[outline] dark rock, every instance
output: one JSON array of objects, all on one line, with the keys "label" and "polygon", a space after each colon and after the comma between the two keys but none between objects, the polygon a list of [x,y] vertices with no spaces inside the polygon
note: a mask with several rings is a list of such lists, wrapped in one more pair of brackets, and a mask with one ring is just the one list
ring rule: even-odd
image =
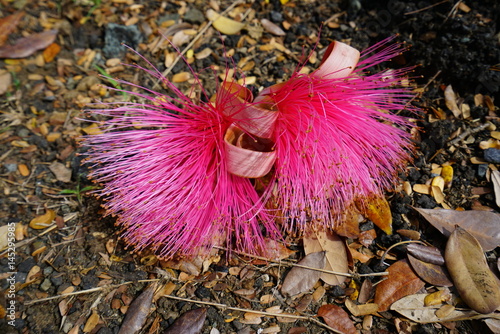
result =
[{"label": "dark rock", "polygon": [[490,148],[489,148],[484,151],[484,159],[489,162],[494,163],[500,163],[500,149]]},{"label": "dark rock", "polygon": [[184,20],[191,23],[202,24],[200,23],[204,22],[205,18],[203,14],[200,10],[196,9],[190,9],[184,16]]},{"label": "dark rock", "polygon": [[484,178],[488,169],[488,165],[486,164],[479,164],[478,167],[477,173],[480,178]]},{"label": "dark rock", "polygon": [[57,287],[64,283],[64,275],[57,273],[57,274],[52,276],[50,279],[52,284]]},{"label": "dark rock", "polygon": [[121,25],[113,23],[109,23],[106,27],[105,38],[105,45],[103,51],[104,55],[108,58],[115,58],[117,57],[122,58],[125,54],[127,49],[122,45],[122,43],[130,47],[135,49],[142,40],[142,35],[138,28],[134,25],[128,26]]},{"label": "dark rock", "polygon": [[205,298],[209,298],[211,295],[210,289],[209,289],[205,287],[201,286],[196,289],[195,294],[198,298],[202,299]]},{"label": "dark rock", "polygon": [[345,296],[345,290],[341,287],[339,285],[335,285],[330,289],[329,294],[330,296],[335,297]]},{"label": "dark rock", "polygon": [[36,262],[33,257],[29,257],[31,258],[28,258],[22,262],[17,266],[17,271],[20,272],[28,273],[31,269],[32,267],[36,265]]},{"label": "dark rock", "polygon": [[271,11],[270,14],[270,20],[275,23],[282,23],[284,19],[283,20],[283,15],[279,12],[275,11]]}]

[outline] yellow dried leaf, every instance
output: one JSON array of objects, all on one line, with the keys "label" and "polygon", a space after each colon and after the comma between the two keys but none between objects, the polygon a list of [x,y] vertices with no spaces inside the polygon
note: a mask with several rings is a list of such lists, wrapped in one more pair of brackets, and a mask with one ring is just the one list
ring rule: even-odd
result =
[{"label": "yellow dried leaf", "polygon": [[98,135],[103,133],[96,123],[94,123],[84,128],[82,128],[82,131],[89,135]]},{"label": "yellow dried leaf", "polygon": [[387,234],[392,234],[392,216],[391,212],[390,207],[385,197],[381,196],[377,196],[366,200],[365,202],[358,205],[358,208],[365,217],[369,219],[378,227]]},{"label": "yellow dried leaf", "polygon": [[431,186],[435,186],[442,190],[443,192],[444,188],[445,182],[443,177],[441,176],[437,176],[433,178],[431,182]]},{"label": "yellow dried leaf", "polygon": [[209,9],[206,15],[209,20],[213,21],[212,25],[215,29],[224,34],[231,35],[239,33],[245,26],[245,24],[228,18],[220,15],[213,10]]},{"label": "yellow dried leaf", "polygon": [[415,184],[413,187],[413,191],[417,192],[418,193],[429,195],[431,195],[431,189],[430,185],[420,184]]},{"label": "yellow dried leaf", "polygon": [[191,74],[188,72],[182,72],[175,74],[172,78],[172,82],[177,83],[185,82],[191,78]]},{"label": "yellow dried leaf", "polygon": [[443,177],[445,186],[448,187],[450,187],[452,183],[454,171],[453,172],[453,167],[449,165],[447,165],[442,167],[441,176]]},{"label": "yellow dried leaf", "polygon": [[29,224],[30,227],[34,229],[44,229],[52,225],[52,221],[53,221],[56,215],[55,211],[50,209],[48,209],[44,215],[38,216],[31,220]]},{"label": "yellow dried leaf", "polygon": [[21,175],[25,177],[28,176],[29,176],[30,172],[28,166],[24,164],[20,164],[19,166],[18,164],[18,170]]},{"label": "yellow dried leaf", "polygon": [[54,142],[59,138],[61,137],[61,133],[57,132],[53,132],[49,133],[46,137],[47,141],[50,142]]},{"label": "yellow dried leaf", "polygon": [[451,300],[452,296],[449,290],[447,289],[443,289],[427,295],[424,300],[424,306],[432,306],[439,305],[447,301]]},{"label": "yellow dried leaf", "polygon": [[99,321],[99,316],[95,309],[93,310],[84,327],[83,330],[84,333],[88,333],[92,331],[97,325]]}]

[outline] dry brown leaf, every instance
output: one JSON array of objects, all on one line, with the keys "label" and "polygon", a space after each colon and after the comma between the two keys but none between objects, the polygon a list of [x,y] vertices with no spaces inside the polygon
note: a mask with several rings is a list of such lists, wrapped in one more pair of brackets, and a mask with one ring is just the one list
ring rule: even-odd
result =
[{"label": "dry brown leaf", "polygon": [[388,278],[377,285],[376,289],[374,302],[379,305],[379,311],[383,312],[388,310],[391,304],[405,296],[415,293],[424,287],[425,283],[417,276],[411,268],[406,260],[399,260],[386,269],[389,273]]},{"label": "dry brown leaf", "polygon": [[392,234],[392,216],[391,212],[390,207],[385,197],[381,196],[377,196],[369,199],[362,204],[358,204],[358,208],[363,215],[367,218],[371,220],[374,224],[387,234]]},{"label": "dry brown leaf", "polygon": [[11,33],[12,32],[16,29],[17,25],[24,15],[24,11],[20,11],[6,17],[0,19],[0,46],[4,44]]},{"label": "dry brown leaf", "polygon": [[177,334],[181,333],[192,334],[197,334],[201,332],[206,316],[207,308],[198,308],[186,312],[179,317],[168,329],[162,333],[165,334]]},{"label": "dry brown leaf", "polygon": [[347,313],[339,306],[330,304],[327,304],[320,307],[318,311],[317,315],[323,318],[327,325],[343,333],[348,334],[357,334],[357,331],[351,319]]},{"label": "dry brown leaf", "polygon": [[422,261],[438,265],[444,265],[445,261],[442,252],[438,248],[415,243],[407,244],[407,253]]},{"label": "dry brown leaf", "polygon": [[413,208],[418,212],[431,224],[443,234],[448,237],[455,230],[455,224],[466,230],[477,239],[485,251],[491,251],[500,245],[500,214],[486,211],[473,210],[465,211],[461,211],[442,209],[427,209]]},{"label": "dry brown leaf", "polygon": [[419,323],[424,323],[447,322],[475,319],[488,318],[500,318],[500,314],[492,314],[484,315],[471,310],[459,309],[455,309],[444,318],[439,318],[435,313],[441,307],[437,306],[424,306],[424,300],[427,295],[425,294],[414,294],[405,297],[397,301],[391,305],[391,309],[403,315],[412,321]]},{"label": "dry brown leaf", "polygon": [[157,284],[158,283],[153,283],[144,290],[129,306],[126,314],[119,331],[118,334],[136,334],[141,330],[145,323],[149,314],[152,303],[153,297]]},{"label": "dry brown leaf", "polygon": [[360,234],[359,223],[364,219],[355,204],[350,204],[343,212],[341,217],[340,222],[336,223],[333,229],[339,236],[356,239]]},{"label": "dry brown leaf", "polygon": [[71,181],[71,177],[72,173],[71,169],[68,168],[63,164],[59,162],[55,161],[49,165],[49,168],[54,175],[55,175],[57,180],[67,183]]},{"label": "dry brown leaf", "polygon": [[411,265],[414,270],[420,278],[430,284],[437,286],[442,286],[449,287],[454,285],[445,266],[435,264],[426,262],[418,259],[408,254],[408,258]]},{"label": "dry brown leaf", "polygon": [[473,235],[458,226],[450,236],[446,246],[445,259],[448,270],[457,290],[459,291],[461,297],[467,305],[477,312],[484,314],[494,312],[500,305],[500,288],[494,275],[489,268],[481,246],[477,240]]},{"label": "dry brown leaf", "polygon": [[29,226],[34,229],[44,229],[52,225],[52,222],[55,218],[56,214],[54,210],[48,209],[47,209],[45,214],[38,216],[34,218],[30,221]]},{"label": "dry brown leaf", "polygon": [[93,308],[92,313],[85,324],[83,331],[84,333],[88,333],[92,331],[97,325],[99,321],[99,315],[95,309],[94,310]]},{"label": "dry brown leaf", "polygon": [[[293,267],[285,278],[282,287],[282,293],[289,296],[294,296],[307,291],[311,290],[318,281],[321,275],[321,272],[314,270],[297,267]],[[320,269],[324,269],[326,261],[325,252],[317,252],[306,255],[298,264],[309,267]]]},{"label": "dry brown leaf", "polygon": [[270,238],[264,238],[264,246],[261,251],[261,256],[269,260],[277,261],[285,259],[296,252],[288,248],[282,243],[274,239]]},{"label": "dry brown leaf", "polygon": [[35,52],[39,50],[44,49],[48,46],[53,43],[57,35],[58,31],[54,29],[55,30],[50,30],[40,33],[36,33],[24,38],[17,40],[15,44],[11,45],[5,45],[0,48],[0,58],[23,58],[27,57],[31,55]]},{"label": "dry brown leaf", "polygon": [[[330,231],[326,230],[327,231],[307,231],[303,240],[305,254],[309,254],[323,251],[325,252],[326,262],[324,269],[342,273],[348,273],[349,268],[347,250],[345,243],[340,237]],[[322,273],[320,277],[325,283],[332,285],[339,285],[346,281],[347,277],[335,275],[327,273]]]},{"label": "dry brown leaf", "polygon": [[54,59],[59,53],[61,49],[61,47],[56,43],[51,43],[43,52],[43,56],[45,63],[48,63],[54,60]]},{"label": "dry brown leaf", "polygon": [[239,33],[245,26],[245,24],[228,18],[220,15],[213,10],[209,9],[206,14],[207,18],[213,22],[212,24],[215,29],[224,34],[231,35]]},{"label": "dry brown leaf", "polygon": [[2,70],[0,70],[0,95],[1,95],[5,94],[8,90],[12,82],[12,76],[10,72]]},{"label": "dry brown leaf", "polygon": [[500,206],[500,172],[498,171],[492,171],[491,174],[491,180],[494,186],[494,191],[496,204],[499,208]]},{"label": "dry brown leaf", "polygon": [[448,85],[445,90],[444,93],[445,101],[446,105],[450,111],[452,111],[453,115],[457,118],[459,118],[461,114],[461,111],[457,104],[456,100],[457,100],[456,94],[455,94],[451,85]]},{"label": "dry brown leaf", "polygon": [[267,19],[263,18],[262,20],[261,18],[261,23],[265,30],[268,32],[277,36],[283,36],[287,34],[278,26],[272,22]]}]

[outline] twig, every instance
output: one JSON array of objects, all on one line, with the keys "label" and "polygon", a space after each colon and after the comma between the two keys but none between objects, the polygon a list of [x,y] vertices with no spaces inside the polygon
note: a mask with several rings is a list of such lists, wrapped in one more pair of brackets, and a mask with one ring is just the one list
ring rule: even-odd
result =
[{"label": "twig", "polygon": [[491,126],[493,124],[489,122],[487,122],[475,128],[467,128],[464,132],[454,139],[448,142],[448,145],[451,146],[458,144],[460,141],[465,140],[468,136],[484,130]]},{"label": "twig", "polygon": [[[162,73],[162,77],[166,77],[173,69],[180,59],[184,56],[186,52],[190,50],[192,47],[198,40],[212,25],[215,20],[210,20],[199,32],[192,40],[178,55],[171,65]],[[226,9],[220,16],[224,16],[236,6],[242,2],[242,0],[237,0]],[[162,80],[161,78],[153,85],[153,90],[156,89]]]},{"label": "twig", "polygon": [[409,15],[414,14],[419,12],[424,11],[431,8],[439,5],[446,2],[449,2],[449,0],[443,0],[443,1],[436,3],[420,9],[410,12],[404,13],[404,15]]},{"label": "twig", "polygon": [[[261,260],[272,263],[274,263],[286,266],[297,267],[321,272],[335,275],[340,276],[348,277],[356,279],[360,277],[384,276],[386,276],[390,273],[386,272],[372,273],[368,274],[346,273],[337,272],[329,270],[317,268],[306,266],[291,262],[287,261],[279,261],[270,259],[263,257],[242,252],[238,251],[232,250],[232,252],[245,256],[251,257],[256,259]],[[227,251],[227,249],[222,247],[217,247],[217,246],[213,248],[215,248]]]},{"label": "twig", "polygon": [[343,334],[343,332],[337,330],[311,317],[298,315],[278,313],[273,313],[242,308],[228,306],[224,304],[221,304],[212,302],[200,301],[184,298],[167,295],[163,296],[164,297],[171,299],[200,304],[213,306],[229,310],[245,312],[263,315],[263,316],[276,317],[291,318],[299,320],[304,320],[313,322],[335,333],[339,334]]},{"label": "twig", "polygon": [[139,283],[154,282],[160,281],[160,279],[147,279],[145,280],[141,280],[125,282],[120,284],[111,285],[107,285],[95,288],[63,294],[58,296],[55,296],[44,298],[28,301],[25,302],[25,305],[31,305],[37,303],[48,301],[61,298],[65,298],[71,296],[90,293],[100,291],[105,289],[118,287],[135,283]]}]

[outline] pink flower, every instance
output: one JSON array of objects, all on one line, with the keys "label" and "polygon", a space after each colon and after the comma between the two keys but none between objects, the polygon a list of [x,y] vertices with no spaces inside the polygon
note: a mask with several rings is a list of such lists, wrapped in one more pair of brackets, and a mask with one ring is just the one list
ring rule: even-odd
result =
[{"label": "pink flower", "polygon": [[175,98],[144,88],[148,94],[126,92],[145,102],[126,103],[121,106],[104,110],[91,110],[92,115],[101,115],[103,133],[84,137],[83,145],[89,147],[88,160],[92,168],[90,177],[104,186],[100,193],[106,200],[105,208],[109,214],[117,216],[117,222],[124,230],[122,236],[137,251],[150,246],[160,257],[169,258],[175,255],[187,255],[203,254],[204,250],[227,242],[228,246],[249,252],[259,251],[264,244],[264,235],[280,238],[272,217],[265,210],[257,192],[249,179],[228,173],[224,135],[236,116],[224,113],[235,93],[225,91],[216,95],[215,101],[195,103],[159,74],[150,71],[165,82],[172,92]]},{"label": "pink flower", "polygon": [[[275,189],[268,189],[268,196],[272,192],[277,193],[274,200],[290,219],[290,223],[285,226],[289,231],[296,230],[303,231],[306,223],[311,222],[320,226],[333,227],[344,210],[355,201],[362,203],[372,196],[381,196],[384,191],[394,187],[397,174],[409,159],[413,148],[408,131],[412,126],[407,119],[392,113],[407,108],[406,103],[412,95],[408,88],[401,88],[401,79],[409,70],[387,70],[373,74],[368,73],[368,69],[401,53],[403,49],[400,44],[388,45],[389,39],[374,46],[361,55],[362,60],[358,64],[359,52],[343,43],[332,44],[323,63],[318,70],[309,75],[296,73],[285,83],[266,88],[256,100],[270,102],[278,113],[273,138],[276,142]],[[382,49],[374,54],[370,53]]]},{"label": "pink flower", "polygon": [[[166,84],[174,97],[140,87],[145,93],[128,92],[141,102],[123,104],[114,108],[92,111],[104,132],[84,138],[84,145],[89,148],[88,161],[92,167],[91,177],[104,186],[99,194],[105,197],[107,213],[118,217],[117,223],[124,228],[123,238],[138,251],[149,247],[161,257],[168,258],[178,255],[189,256],[202,253],[215,245],[225,244],[245,252],[256,253],[266,249],[265,236],[281,240],[281,232],[275,222],[277,214],[265,205],[285,214],[284,230],[302,232],[309,223],[322,227],[332,227],[345,208],[355,201],[361,202],[392,188],[398,173],[409,159],[413,148],[408,130],[413,124],[393,112],[407,108],[406,102],[412,95],[408,88],[401,87],[401,79],[409,70],[388,70],[371,74],[369,69],[396,56],[404,49],[398,44],[388,45],[389,39],[372,47],[363,54],[342,43],[332,44],[318,70],[309,75],[295,73],[287,82],[266,88],[254,99],[249,90],[226,80],[218,85],[217,95],[211,100],[195,75],[196,85],[208,102],[194,102],[156,71],[148,71]],[[271,170],[270,179],[259,180]]]}]

